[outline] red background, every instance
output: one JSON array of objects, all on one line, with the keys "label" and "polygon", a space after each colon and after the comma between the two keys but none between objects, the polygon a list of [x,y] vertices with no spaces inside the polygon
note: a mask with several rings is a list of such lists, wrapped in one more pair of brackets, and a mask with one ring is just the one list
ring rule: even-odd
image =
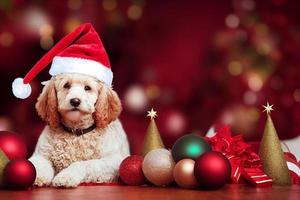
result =
[{"label": "red background", "polygon": [[153,106],[158,112],[157,123],[166,146],[170,148],[178,137],[191,131],[204,135],[213,124],[217,127],[225,123],[231,124],[235,133],[243,133],[248,141],[260,141],[265,119],[261,105],[268,101],[275,105],[272,117],[281,139],[290,138],[299,135],[300,105],[300,70],[299,66],[300,55],[299,2],[295,0],[276,0],[258,1],[248,0],[232,1],[228,0],[190,1],[171,0],[167,1],[151,0],[118,1],[110,0],[70,0],[66,1],[54,0],[43,1],[37,0],[3,0],[0,4],[0,87],[1,94],[0,115],[0,129],[16,131],[24,136],[31,152],[44,124],[37,116],[34,106],[36,99],[42,88],[39,82],[49,79],[48,69],[41,73],[32,83],[33,93],[27,100],[18,100],[11,94],[11,83],[15,77],[23,77],[40,57],[52,46],[51,41],[56,42],[80,23],[89,21],[94,24],[109,54],[114,74],[114,88],[121,97],[124,108],[121,118],[131,144],[132,153],[139,152],[149,121],[145,115]]}]

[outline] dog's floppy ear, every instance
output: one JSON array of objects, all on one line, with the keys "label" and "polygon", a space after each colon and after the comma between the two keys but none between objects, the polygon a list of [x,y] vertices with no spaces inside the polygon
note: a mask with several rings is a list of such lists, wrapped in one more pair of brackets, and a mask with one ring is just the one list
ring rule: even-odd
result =
[{"label": "dog's floppy ear", "polygon": [[58,127],[59,123],[58,105],[56,92],[54,84],[54,80],[53,77],[50,81],[43,82],[44,87],[42,92],[38,98],[37,102],[35,106],[37,111],[39,115],[44,121],[48,123],[50,127],[54,127],[52,128]]},{"label": "dog's floppy ear", "polygon": [[95,106],[95,110],[94,117],[96,124],[97,128],[104,128],[111,122],[117,119],[119,116],[122,109],[121,103],[119,98],[117,94],[112,88],[108,88],[107,86],[101,85],[98,98],[96,103]]}]

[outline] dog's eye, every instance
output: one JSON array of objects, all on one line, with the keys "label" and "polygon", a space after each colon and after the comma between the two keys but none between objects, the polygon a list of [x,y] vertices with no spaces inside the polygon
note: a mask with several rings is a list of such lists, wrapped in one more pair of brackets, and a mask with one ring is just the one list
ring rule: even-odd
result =
[{"label": "dog's eye", "polygon": [[91,90],[91,87],[87,85],[86,85],[84,89],[87,91]]},{"label": "dog's eye", "polygon": [[67,83],[69,82],[65,83],[63,87],[66,89],[69,89],[71,87],[69,83]]}]

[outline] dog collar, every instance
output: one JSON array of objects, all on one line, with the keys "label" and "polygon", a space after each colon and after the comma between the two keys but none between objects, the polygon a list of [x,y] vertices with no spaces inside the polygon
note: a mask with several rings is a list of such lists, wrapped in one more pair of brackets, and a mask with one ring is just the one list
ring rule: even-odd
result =
[{"label": "dog collar", "polygon": [[62,123],[61,124],[61,125],[64,130],[64,131],[77,135],[75,136],[80,136],[89,132],[90,132],[96,128],[96,124],[94,124],[91,126],[85,129],[73,129],[66,126]]}]

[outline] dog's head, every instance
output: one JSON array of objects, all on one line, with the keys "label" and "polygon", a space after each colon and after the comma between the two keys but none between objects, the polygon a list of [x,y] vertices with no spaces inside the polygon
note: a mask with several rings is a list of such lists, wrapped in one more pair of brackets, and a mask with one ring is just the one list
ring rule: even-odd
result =
[{"label": "dog's head", "polygon": [[36,109],[40,117],[49,124],[50,127],[54,128],[58,127],[62,119],[64,122],[72,121],[75,123],[81,121],[81,123],[83,118],[91,120],[91,118],[98,128],[104,128],[112,121],[118,118],[122,108],[118,95],[108,86],[92,77],[79,74],[62,74],[51,78],[49,81],[44,82],[44,87],[42,92],[38,98],[36,105]]}]

